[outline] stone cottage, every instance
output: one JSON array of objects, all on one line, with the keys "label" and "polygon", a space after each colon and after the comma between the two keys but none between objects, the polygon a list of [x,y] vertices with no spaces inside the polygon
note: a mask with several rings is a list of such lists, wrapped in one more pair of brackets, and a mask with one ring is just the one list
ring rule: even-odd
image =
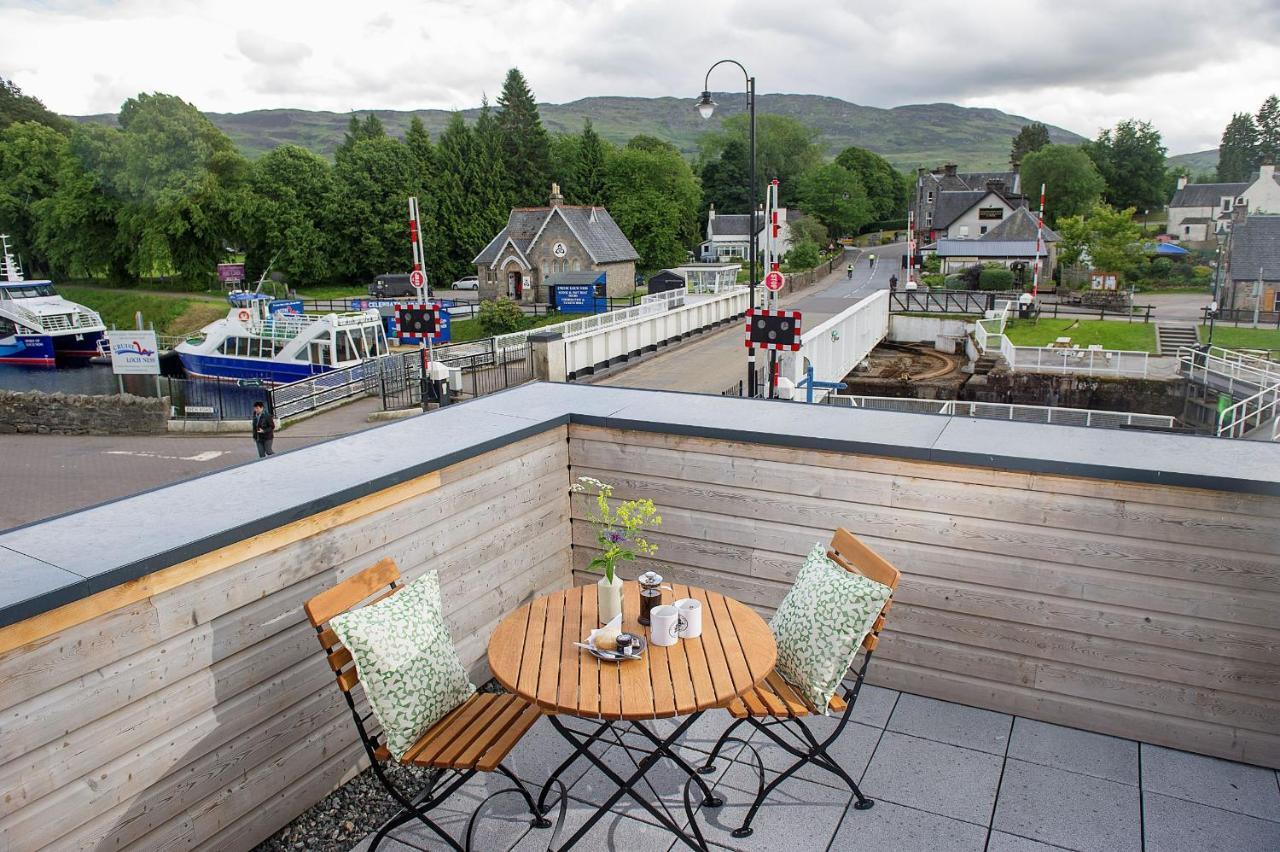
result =
[{"label": "stone cottage", "polygon": [[601,207],[564,205],[558,185],[552,184],[548,207],[516,208],[510,211],[507,226],[490,241],[472,262],[476,265],[481,300],[503,297],[526,303],[547,302],[546,280],[556,273],[595,270],[605,272],[608,296],[623,296],[633,291],[635,284],[635,262],[639,255],[607,211]]}]

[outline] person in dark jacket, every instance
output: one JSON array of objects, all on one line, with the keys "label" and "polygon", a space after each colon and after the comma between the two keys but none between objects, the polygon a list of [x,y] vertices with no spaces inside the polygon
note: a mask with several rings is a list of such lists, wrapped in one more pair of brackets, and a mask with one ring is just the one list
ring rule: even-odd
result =
[{"label": "person in dark jacket", "polygon": [[257,447],[259,457],[263,458],[274,454],[273,447],[273,442],[275,426],[273,418],[269,412],[265,410],[263,403],[259,401],[253,404],[252,430],[254,440]]}]

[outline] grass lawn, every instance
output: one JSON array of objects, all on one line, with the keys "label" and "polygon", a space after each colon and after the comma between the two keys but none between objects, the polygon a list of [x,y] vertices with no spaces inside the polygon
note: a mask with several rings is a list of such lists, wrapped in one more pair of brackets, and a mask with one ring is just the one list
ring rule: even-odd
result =
[{"label": "grass lawn", "polygon": [[1006,333],[1012,343],[1025,346],[1049,346],[1059,337],[1070,337],[1072,344],[1084,348],[1090,345],[1100,345],[1106,349],[1154,352],[1156,347],[1156,333],[1154,324],[1135,322],[1059,319],[1015,320],[1007,324]]},{"label": "grass lawn", "polygon": [[145,326],[153,325],[159,334],[184,335],[226,315],[229,307],[223,302],[216,302],[196,297],[186,298],[132,291],[102,289],[71,286],[59,286],[59,293],[71,301],[83,304],[99,313],[108,328],[114,327],[131,329],[135,327],[135,313],[141,310]]},{"label": "grass lawn", "polygon": [[[477,320],[473,319],[468,319],[451,322],[451,342],[465,342],[484,338],[489,336],[481,329]],[[535,328],[567,321],[575,317],[571,315],[554,314],[530,319],[534,320],[527,328]]]},{"label": "grass lawn", "polygon": [[295,288],[299,298],[317,300],[332,300],[368,297],[367,286],[354,284],[350,285],[323,285]]},{"label": "grass lawn", "polygon": [[[1271,350],[1280,350],[1280,329],[1270,328],[1239,328],[1215,323],[1213,335],[1213,345],[1228,348]],[[1208,326],[1202,325],[1199,332],[1200,341],[1208,340]]]}]

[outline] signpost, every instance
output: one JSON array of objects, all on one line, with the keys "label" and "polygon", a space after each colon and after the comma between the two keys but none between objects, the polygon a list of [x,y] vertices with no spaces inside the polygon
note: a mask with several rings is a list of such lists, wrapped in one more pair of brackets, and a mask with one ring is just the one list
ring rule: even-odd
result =
[{"label": "signpost", "polygon": [[241,263],[221,263],[217,265],[217,275],[219,282],[225,285],[237,286],[243,282],[245,277],[245,264]]},{"label": "signpost", "polygon": [[159,355],[155,330],[113,330],[108,335],[113,373],[117,375],[120,394],[124,393],[123,375],[156,375],[157,395],[159,392],[159,376],[160,372]]}]

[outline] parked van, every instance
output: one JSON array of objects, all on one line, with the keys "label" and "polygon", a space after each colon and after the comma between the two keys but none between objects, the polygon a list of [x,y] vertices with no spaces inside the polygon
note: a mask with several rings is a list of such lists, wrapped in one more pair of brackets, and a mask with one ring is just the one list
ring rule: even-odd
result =
[{"label": "parked van", "polygon": [[412,286],[409,280],[409,274],[385,274],[377,276],[368,286],[368,293],[371,297],[380,298],[390,298],[408,296],[429,295]]}]

